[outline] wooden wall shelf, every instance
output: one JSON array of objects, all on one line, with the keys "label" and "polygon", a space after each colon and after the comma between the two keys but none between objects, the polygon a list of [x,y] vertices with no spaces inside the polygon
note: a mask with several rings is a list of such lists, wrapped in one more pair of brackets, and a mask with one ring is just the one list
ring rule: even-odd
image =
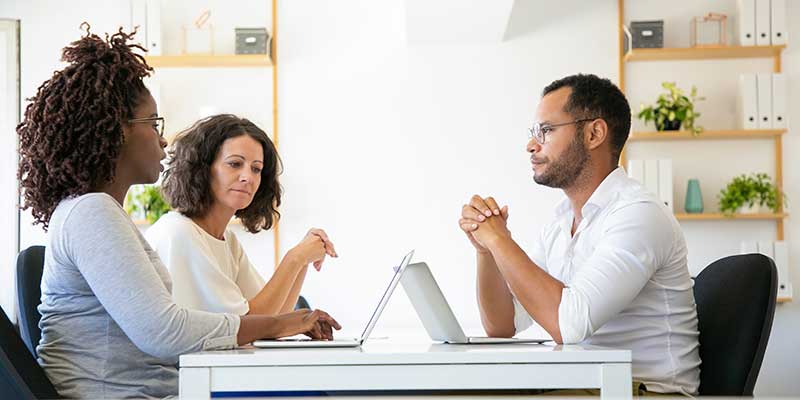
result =
[{"label": "wooden wall shelf", "polygon": [[662,141],[685,140],[699,140],[756,139],[772,139],[786,133],[786,129],[771,129],[769,130],[710,130],[704,131],[696,136],[690,131],[666,131],[644,132],[634,132],[629,136],[629,141]]},{"label": "wooden wall shelf", "polygon": [[624,62],[645,61],[689,60],[718,59],[741,58],[764,58],[780,56],[781,52],[786,46],[784,45],[778,45],[774,46],[735,46],[713,47],[687,48],[665,48],[645,49],[641,48],[633,49],[623,56]]},{"label": "wooden wall shelf", "polygon": [[734,214],[729,216],[721,213],[701,213],[697,214],[683,213],[676,213],[675,216],[677,220],[731,220],[781,220],[789,216],[787,213],[765,213],[743,214]]},{"label": "wooden wall shelf", "polygon": [[777,303],[784,303],[791,302],[792,300],[792,298],[784,297],[778,297],[777,299]]},{"label": "wooden wall shelf", "polygon": [[152,67],[157,68],[192,68],[203,67],[207,68],[222,67],[271,67],[273,64],[268,55],[178,55],[154,56],[146,56],[147,63]]}]

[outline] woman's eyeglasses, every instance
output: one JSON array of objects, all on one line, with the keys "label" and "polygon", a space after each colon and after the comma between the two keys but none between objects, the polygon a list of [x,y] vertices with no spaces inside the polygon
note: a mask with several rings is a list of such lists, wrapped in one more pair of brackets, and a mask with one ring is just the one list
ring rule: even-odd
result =
[{"label": "woman's eyeglasses", "polygon": [[164,117],[148,117],[144,118],[131,119],[126,122],[131,123],[152,123],[153,127],[162,139],[164,136]]}]

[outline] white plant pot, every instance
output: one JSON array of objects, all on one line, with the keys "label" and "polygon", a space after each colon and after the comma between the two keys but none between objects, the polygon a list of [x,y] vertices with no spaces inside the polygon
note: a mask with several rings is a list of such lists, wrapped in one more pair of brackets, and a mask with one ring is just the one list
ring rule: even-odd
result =
[{"label": "white plant pot", "polygon": [[761,212],[761,205],[756,203],[754,203],[751,207],[749,204],[745,204],[741,206],[737,209],[737,213],[742,214],[756,214]]}]

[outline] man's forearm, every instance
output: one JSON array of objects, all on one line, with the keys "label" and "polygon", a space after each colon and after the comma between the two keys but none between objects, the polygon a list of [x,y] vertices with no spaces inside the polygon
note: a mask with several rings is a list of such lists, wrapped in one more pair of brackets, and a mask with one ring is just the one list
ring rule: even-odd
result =
[{"label": "man's forearm", "polygon": [[488,336],[497,337],[512,337],[516,332],[514,324],[514,307],[511,293],[491,254],[477,252],[477,294],[482,324]]},{"label": "man's forearm", "polygon": [[564,287],[563,283],[554,278],[534,263],[512,239],[507,237],[503,237],[489,243],[487,247],[490,251],[500,273],[508,284],[518,300],[535,321],[547,331],[557,343],[561,343],[562,341],[558,319],[558,310],[561,300],[561,294]]}]

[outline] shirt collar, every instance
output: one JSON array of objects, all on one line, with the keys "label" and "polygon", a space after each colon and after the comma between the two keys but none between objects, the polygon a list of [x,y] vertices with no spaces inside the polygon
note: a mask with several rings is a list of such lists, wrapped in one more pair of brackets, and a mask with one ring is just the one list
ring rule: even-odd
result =
[{"label": "shirt collar", "polygon": [[[595,190],[582,208],[581,212],[585,220],[597,210],[603,209],[615,198],[618,193],[618,189],[626,177],[624,170],[618,166],[607,176]],[[567,214],[572,215],[572,207],[569,198],[564,198],[557,206],[555,212],[557,218],[565,217]]]},{"label": "shirt collar", "polygon": [[617,167],[607,176],[595,190],[587,201],[582,210],[582,214],[586,215],[587,211],[591,212],[595,209],[604,209],[610,202],[614,200],[619,193],[619,188],[626,178],[626,174],[622,168]]}]

